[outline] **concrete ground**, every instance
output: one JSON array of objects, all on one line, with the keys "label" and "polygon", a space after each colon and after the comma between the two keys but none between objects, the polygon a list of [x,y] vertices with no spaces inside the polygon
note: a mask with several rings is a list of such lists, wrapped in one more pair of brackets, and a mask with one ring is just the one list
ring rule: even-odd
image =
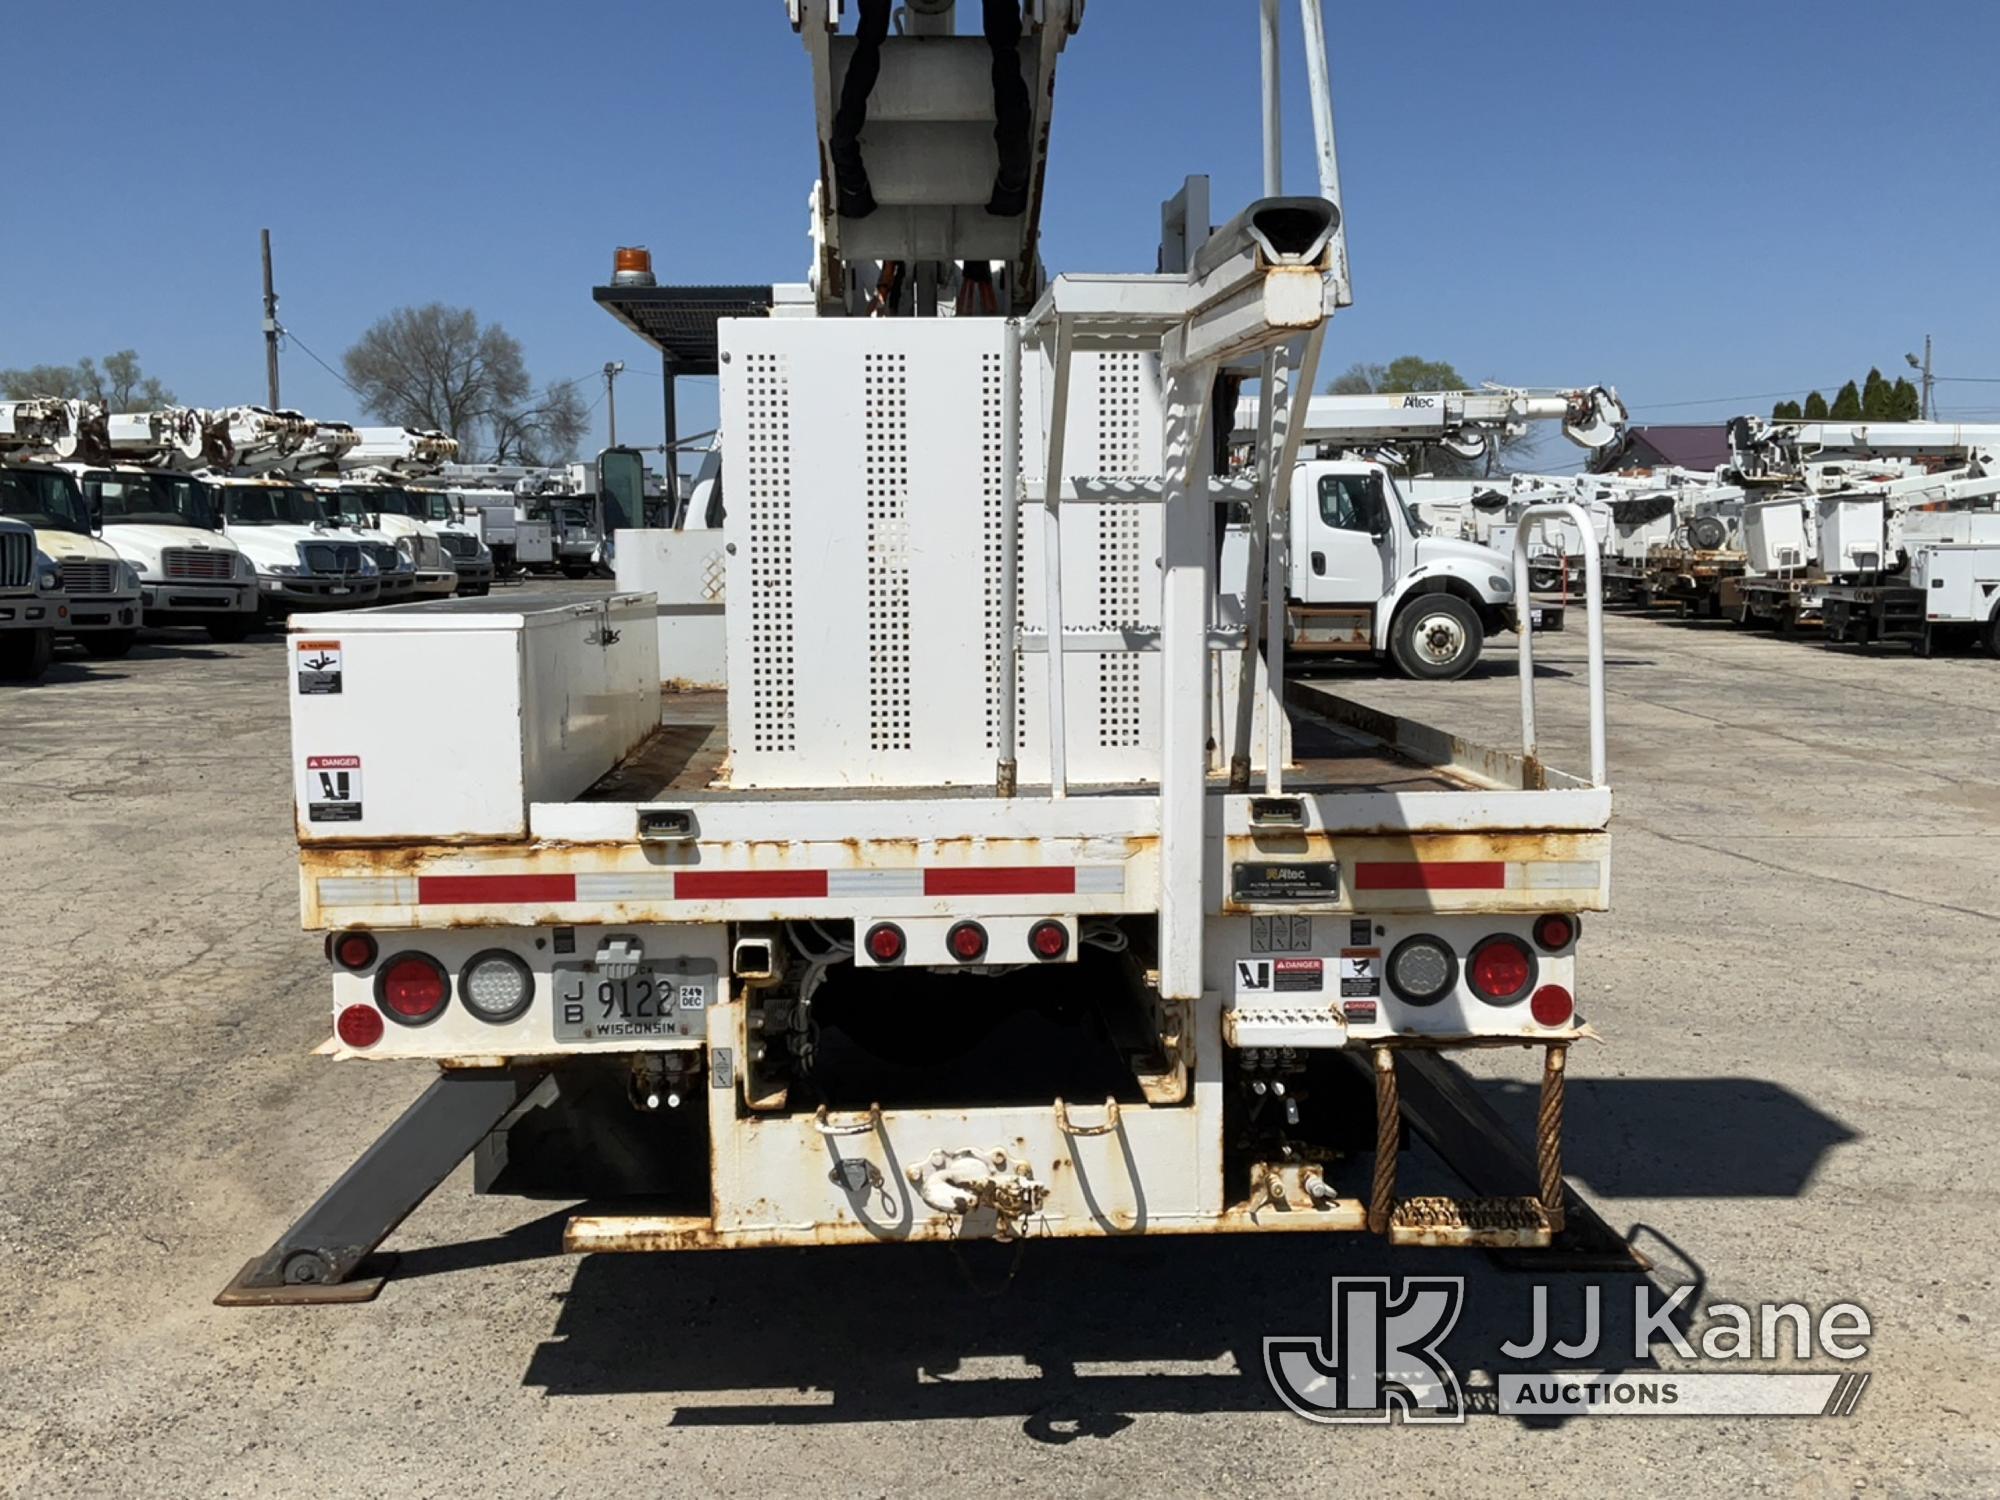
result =
[{"label": "concrete ground", "polygon": [[[1358,1238],[1031,1244],[1022,1256],[917,1248],[566,1259],[557,1250],[565,1205],[474,1198],[463,1170],[396,1233],[402,1273],[371,1306],[223,1312],[208,1300],[421,1091],[419,1066],[334,1066],[308,1055],[328,1030],[326,965],[297,922],[281,643],[153,637],[118,664],[66,656],[43,686],[0,693],[0,1490],[24,1494],[461,1494],[1063,1492],[1591,1493],[1965,1495],[2000,1491],[1993,1263],[2000,1115],[1991,1025],[2000,994],[2000,662],[1842,653],[1725,628],[1616,617],[1609,628],[1616,910],[1586,923],[1584,1007],[1607,1041],[1573,1056],[1570,1167],[1579,1186],[1698,1300],[1860,1301],[1874,1317],[1866,1398],[1848,1419],[1529,1422],[1483,1414],[1450,1431],[1313,1426],[1281,1410],[1260,1370],[1263,1337],[1325,1330],[1328,1276],[1423,1272],[1466,1276],[1468,1309],[1447,1350],[1472,1383],[1489,1381],[1501,1337],[1523,1335],[1534,1282],[1470,1254],[1389,1252]],[[1343,674],[1354,695],[1499,743],[1518,736],[1516,682],[1504,651],[1476,678],[1443,689]],[[1551,761],[1581,761],[1581,632],[1548,644],[1541,692]],[[1629,1278],[1608,1277],[1606,1324],[1629,1342]],[[1570,1323],[1584,1283],[1552,1277]]]}]

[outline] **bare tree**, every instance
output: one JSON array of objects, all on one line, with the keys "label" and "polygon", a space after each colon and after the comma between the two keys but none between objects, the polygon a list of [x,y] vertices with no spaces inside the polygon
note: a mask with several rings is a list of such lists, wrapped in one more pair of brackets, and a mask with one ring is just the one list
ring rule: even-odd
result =
[{"label": "bare tree", "polygon": [[499,461],[550,462],[569,457],[587,429],[587,416],[571,385],[552,385],[536,396],[520,343],[497,323],[481,324],[473,310],[436,304],[396,310],[372,325],[344,355],[345,373],[369,414],[384,423],[441,430],[456,438],[468,459],[488,455]]},{"label": "bare tree", "polygon": [[158,379],[144,375],[136,351],[127,349],[105,356],[101,367],[89,356],[74,365],[58,366],[45,365],[0,371],[0,394],[11,400],[41,397],[94,401],[115,412],[162,407],[174,404],[174,396]]}]

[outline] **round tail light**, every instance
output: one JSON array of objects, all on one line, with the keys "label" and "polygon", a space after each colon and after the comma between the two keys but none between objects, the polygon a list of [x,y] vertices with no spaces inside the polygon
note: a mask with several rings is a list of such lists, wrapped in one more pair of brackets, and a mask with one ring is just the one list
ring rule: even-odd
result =
[{"label": "round tail light", "polygon": [[987,932],[978,922],[962,921],[952,926],[947,935],[947,948],[953,957],[962,962],[975,962],[985,955],[988,943]]},{"label": "round tail light", "polygon": [[1534,927],[1535,943],[1545,951],[1558,951],[1569,947],[1575,940],[1577,933],[1577,925],[1574,918],[1564,914],[1547,914],[1538,919]]},{"label": "round tail light", "polygon": [[516,956],[503,950],[490,950],[473,957],[460,973],[459,993],[464,1006],[482,1021],[498,1024],[516,1019],[528,1008],[533,996],[533,976],[527,965]]},{"label": "round tail light", "polygon": [[1405,939],[1391,951],[1386,968],[1390,987],[1401,1000],[1414,1005],[1431,1005],[1442,999],[1456,987],[1459,975],[1458,960],[1452,949],[1439,938],[1426,934],[1420,934]]},{"label": "round tail light", "polygon": [[1070,939],[1067,927],[1059,921],[1043,920],[1032,926],[1029,935],[1029,946],[1037,958],[1046,961],[1060,960],[1068,953]]},{"label": "round tail light", "polygon": [[378,944],[373,935],[364,931],[350,931],[336,935],[331,944],[332,959],[341,967],[351,971],[360,971],[373,963],[378,953]]},{"label": "round tail light", "polygon": [[1480,1000],[1493,1005],[1512,1005],[1527,997],[1533,987],[1537,972],[1536,959],[1524,941],[1512,935],[1500,934],[1486,938],[1473,948],[1467,966],[1468,980],[1474,993]]},{"label": "round tail light", "polygon": [[351,1048],[362,1049],[374,1046],[381,1040],[385,1030],[382,1015],[372,1007],[356,1004],[347,1007],[340,1012],[336,1024],[337,1033],[342,1043]]},{"label": "round tail light", "polygon": [[879,923],[868,929],[864,939],[865,949],[877,964],[890,964],[899,961],[905,953],[906,943],[904,934],[900,928],[890,923]]},{"label": "round tail light", "polygon": [[426,954],[405,953],[388,961],[377,974],[375,988],[378,1007],[392,1019],[406,1025],[421,1025],[433,1020],[442,1012],[449,997],[449,979],[441,964]]},{"label": "round tail light", "polygon": [[1543,986],[1536,990],[1530,1002],[1531,1013],[1537,1024],[1547,1027],[1557,1027],[1566,1024],[1573,1016],[1573,1002],[1570,994],[1563,986],[1551,984]]}]

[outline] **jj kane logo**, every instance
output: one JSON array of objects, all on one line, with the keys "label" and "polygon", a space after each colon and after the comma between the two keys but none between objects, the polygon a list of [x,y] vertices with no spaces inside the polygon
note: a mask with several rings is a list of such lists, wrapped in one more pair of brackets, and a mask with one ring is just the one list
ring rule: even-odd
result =
[{"label": "jj kane logo", "polygon": [[[1700,1330],[1686,1305],[1695,1288],[1683,1285],[1664,1295],[1644,1281],[1633,1288],[1630,1357],[1637,1369],[1573,1368],[1497,1371],[1490,1386],[1477,1387],[1480,1408],[1504,1415],[1852,1415],[1870,1379],[1866,1371],[1744,1370],[1742,1363],[1806,1362],[1818,1355],[1848,1363],[1865,1356],[1872,1326],[1866,1310],[1851,1302],[1833,1303],[1817,1314],[1798,1302],[1757,1304],[1713,1303],[1700,1310]],[[1274,1336],[1264,1340],[1265,1372],[1278,1396],[1294,1413],[1318,1423],[1461,1423],[1468,1410],[1468,1390],[1440,1349],[1459,1321],[1467,1297],[1463,1277],[1408,1277],[1399,1286],[1379,1278],[1333,1278],[1327,1336]],[[1535,1286],[1529,1337],[1500,1342],[1497,1353],[1511,1362],[1552,1355],[1565,1362],[1599,1360],[1604,1343],[1601,1288],[1583,1288],[1581,1333],[1567,1342],[1552,1337],[1548,1287]],[[1682,1360],[1720,1362],[1725,1368],[1661,1369],[1653,1364],[1656,1343]]]}]

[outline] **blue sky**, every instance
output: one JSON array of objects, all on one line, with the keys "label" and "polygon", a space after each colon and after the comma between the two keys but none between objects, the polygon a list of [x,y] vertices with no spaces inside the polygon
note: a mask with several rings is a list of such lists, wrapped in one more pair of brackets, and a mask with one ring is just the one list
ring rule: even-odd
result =
[{"label": "blue sky", "polygon": [[[257,231],[273,230],[285,324],[285,402],[326,417],[356,417],[350,395],[306,353],[330,362],[382,312],[431,299],[472,306],[522,339],[537,380],[572,378],[624,358],[619,404],[624,441],[658,441],[660,385],[651,353],[589,300],[618,243],[648,243],[664,280],[802,281],[807,259],[804,204],[815,164],[805,58],[777,0],[635,0],[557,5],[497,0],[308,7],[206,0],[182,8],[73,1],[13,9],[4,37],[13,170],[0,225],[0,365],[59,362],[130,346],[186,400],[211,406],[262,398]],[[1990,179],[2000,146],[1990,67],[2000,47],[2000,5],[1974,0],[1883,8],[1854,1],[1579,6],[1572,3],[1366,5],[1328,0],[1356,302],[1330,332],[1328,367],[1413,353],[1451,360],[1467,377],[1521,384],[1615,383],[1642,421],[1709,420],[1894,362],[1934,332],[1942,375],[2000,377],[2000,200]],[[1191,171],[1211,174],[1218,218],[1254,195],[1259,181],[1253,0],[1096,0],[1062,67],[1044,248],[1054,270],[1149,268],[1161,201]],[[1287,0],[1293,189],[1311,189],[1294,5]],[[1946,415],[2000,415],[2000,382],[1941,385]],[[713,390],[684,386],[683,430],[712,418]]]}]

